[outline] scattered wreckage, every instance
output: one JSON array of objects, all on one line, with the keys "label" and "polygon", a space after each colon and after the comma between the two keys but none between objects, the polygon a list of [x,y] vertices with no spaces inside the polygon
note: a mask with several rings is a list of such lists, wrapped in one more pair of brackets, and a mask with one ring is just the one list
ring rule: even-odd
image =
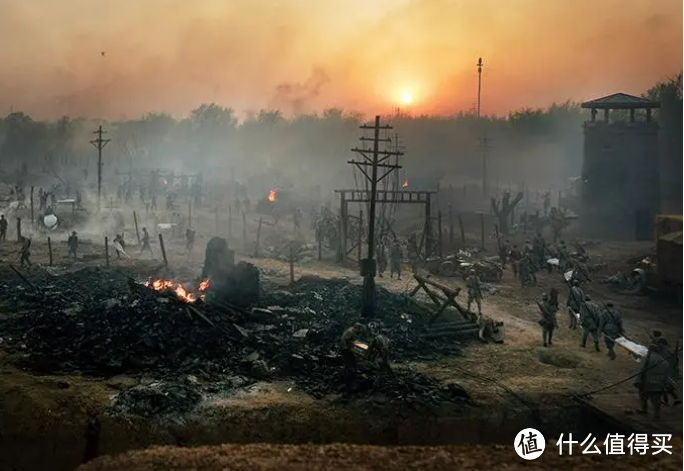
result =
[{"label": "scattered wreckage", "polygon": [[492,257],[477,259],[474,255],[479,252],[476,250],[459,250],[456,254],[452,254],[442,258],[436,257],[428,258],[426,262],[426,267],[431,274],[448,277],[461,277],[464,281],[469,274],[470,270],[474,270],[482,282],[495,282],[500,281],[503,274],[503,270],[499,261],[498,257]]}]

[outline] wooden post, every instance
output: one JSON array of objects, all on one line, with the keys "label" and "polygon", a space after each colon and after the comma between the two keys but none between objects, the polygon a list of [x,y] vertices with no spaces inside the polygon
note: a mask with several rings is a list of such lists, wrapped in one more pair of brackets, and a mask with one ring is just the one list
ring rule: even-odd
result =
[{"label": "wooden post", "polygon": [[453,210],[451,204],[449,204],[449,209],[448,207],[449,212],[448,216],[449,230],[449,242],[453,247],[454,239],[454,233],[453,214]]},{"label": "wooden post", "polygon": [[362,242],[363,220],[363,213],[362,209],[359,213],[359,222],[357,238],[357,259],[360,261],[362,258]]},{"label": "wooden post", "polygon": [[461,244],[464,245],[465,245],[465,234],[463,221],[461,215],[459,215],[458,218],[460,228],[461,240]]},{"label": "wooden post", "polygon": [[290,277],[290,284],[294,284],[294,245],[291,241],[290,246],[290,255],[289,259]]},{"label": "wooden post", "polygon": [[443,249],[442,245],[443,241],[442,224],[442,219],[441,210],[438,210],[437,216],[438,230],[438,253],[439,257],[442,257],[443,253]]},{"label": "wooden post", "polygon": [[160,247],[162,254],[165,267],[168,269],[168,265],[167,256],[165,250],[164,242],[163,240],[163,236],[160,232],[158,235],[160,244]]},{"label": "wooden post", "polygon": [[137,216],[135,209],[133,212],[134,222],[136,233],[137,241],[139,246],[141,242],[140,240],[140,237],[138,225]]},{"label": "wooden post", "polygon": [[106,266],[109,267],[109,260],[108,243],[108,238],[109,237],[105,236],[105,252]]},{"label": "wooden post", "polygon": [[31,220],[31,224],[33,225],[35,221],[34,214],[34,186],[31,186],[30,195],[30,202]]},{"label": "wooden post", "polygon": [[247,246],[247,239],[246,212],[244,211],[242,212],[243,230],[243,242],[246,249]]},{"label": "wooden post", "polygon": [[485,245],[485,226],[484,213],[480,213],[480,218],[481,238],[481,248],[484,249]]},{"label": "wooden post", "polygon": [[53,255],[52,251],[51,238],[49,237],[47,238],[49,257],[49,266],[52,266],[53,264]]},{"label": "wooden post", "polygon": [[189,200],[188,203],[188,227],[192,226],[191,225],[192,217],[192,200]]},{"label": "wooden post", "polygon": [[17,230],[17,242],[21,242],[22,241],[21,226],[21,218],[17,218],[17,226],[16,224]]},{"label": "wooden post", "polygon": [[232,236],[232,205],[229,205],[228,208],[228,238],[230,239]]},{"label": "wooden post", "polygon": [[260,217],[259,220],[257,230],[255,247],[254,256],[256,258],[260,257],[259,256],[260,236],[262,225],[262,217]]}]

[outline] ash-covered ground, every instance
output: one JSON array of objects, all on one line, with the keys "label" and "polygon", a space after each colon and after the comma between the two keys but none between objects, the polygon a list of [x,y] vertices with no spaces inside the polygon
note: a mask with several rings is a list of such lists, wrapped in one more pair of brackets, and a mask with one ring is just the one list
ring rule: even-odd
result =
[{"label": "ash-covered ground", "polygon": [[[286,289],[263,281],[258,306],[246,309],[230,305],[213,306],[200,300],[193,303],[184,302],[171,291],[158,292],[147,287],[124,268],[84,268],[58,275],[46,272],[34,273],[29,284],[19,279],[2,282],[3,297],[0,329],[3,333],[2,348],[12,354],[23,367],[40,373],[81,375],[106,378],[123,375],[155,378],[143,385],[125,389],[117,397],[112,411],[149,415],[191,411],[206,395],[230,392],[262,380],[294,380],[300,389],[317,398],[333,394],[344,400],[381,395],[393,401],[417,405],[438,405],[445,402],[468,404],[468,394],[456,384],[443,385],[429,376],[401,367],[388,374],[381,374],[371,365],[362,363],[355,382],[345,382],[338,350],[340,334],[360,318],[361,288],[349,281],[305,276]],[[373,330],[392,338],[392,358],[398,362],[459,353],[460,347],[456,341],[422,338],[423,330],[429,311],[409,296],[379,287],[378,292],[377,315],[373,320]]]}]

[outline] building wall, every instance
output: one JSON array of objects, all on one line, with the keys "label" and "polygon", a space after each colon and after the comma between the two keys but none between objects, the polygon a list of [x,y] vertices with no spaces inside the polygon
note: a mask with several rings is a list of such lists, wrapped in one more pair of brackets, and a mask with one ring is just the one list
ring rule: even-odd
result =
[{"label": "building wall", "polygon": [[581,220],[584,231],[590,236],[617,239],[652,239],[652,229],[653,219],[660,209],[660,183],[658,149],[658,125],[654,122],[618,123],[586,122],[584,128],[584,154],[582,176],[582,208]]}]

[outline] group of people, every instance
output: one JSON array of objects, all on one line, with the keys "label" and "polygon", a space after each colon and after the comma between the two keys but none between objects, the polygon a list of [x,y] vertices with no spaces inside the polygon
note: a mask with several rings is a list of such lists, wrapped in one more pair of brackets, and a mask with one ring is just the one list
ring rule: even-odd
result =
[{"label": "group of people", "polygon": [[380,371],[385,372],[391,371],[389,360],[390,350],[390,340],[385,336],[381,334],[374,334],[371,328],[360,323],[356,323],[344,331],[340,339],[340,352],[344,363],[346,382],[352,381],[357,371],[358,367],[356,343],[362,336],[371,339],[367,345],[367,349],[364,356],[366,360],[378,367]]},{"label": "group of people", "polygon": [[576,252],[571,252],[562,239],[555,245],[548,244],[543,237],[541,232],[537,232],[532,240],[527,239],[520,249],[516,243],[512,245],[508,239],[499,239],[499,257],[502,268],[506,268],[507,262],[511,266],[514,276],[520,280],[521,286],[537,286],[537,275],[540,271],[546,269],[550,274],[557,266],[556,270],[563,273],[572,269],[573,277],[583,283],[591,280],[587,263],[588,257],[583,248],[578,244]]},{"label": "group of people", "polygon": [[[393,240],[387,239],[381,241],[377,247],[377,260],[378,276],[383,278],[386,271],[389,257],[390,275],[391,280],[396,273],[398,280],[401,280],[402,268],[402,264],[404,260],[404,250],[399,240],[395,237]],[[412,274],[416,274],[418,269],[419,257],[419,251],[417,239],[415,234],[411,234],[406,241],[406,252],[411,268]]]}]

